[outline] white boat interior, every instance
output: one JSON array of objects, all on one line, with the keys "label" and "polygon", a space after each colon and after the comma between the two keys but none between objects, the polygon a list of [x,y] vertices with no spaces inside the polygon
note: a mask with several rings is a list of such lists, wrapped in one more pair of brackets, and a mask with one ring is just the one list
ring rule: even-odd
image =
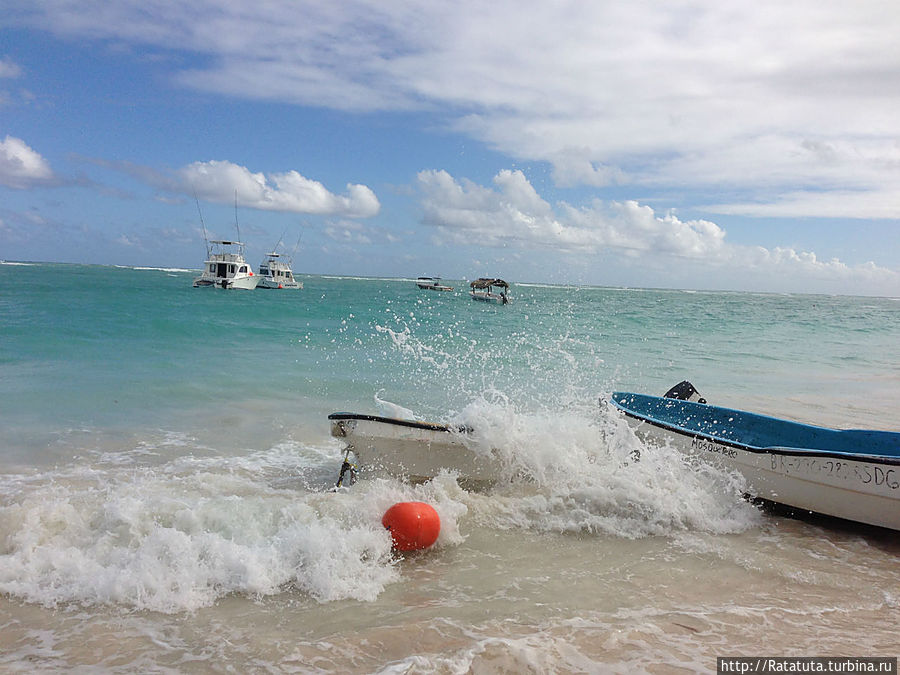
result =
[{"label": "white boat interior", "polygon": [[461,483],[473,487],[490,484],[497,479],[498,469],[489,452],[482,451],[469,427],[354,413],[341,412],[329,415],[332,436],[341,439],[346,443],[345,451],[354,455],[365,473],[382,473],[414,482],[430,480],[443,469],[456,472]]}]

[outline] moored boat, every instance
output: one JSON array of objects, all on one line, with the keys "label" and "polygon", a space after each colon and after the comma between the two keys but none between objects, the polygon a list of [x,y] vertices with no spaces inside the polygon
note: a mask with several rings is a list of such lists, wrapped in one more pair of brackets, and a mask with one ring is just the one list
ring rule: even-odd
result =
[{"label": "moored boat", "polygon": [[364,470],[381,472],[415,482],[431,479],[443,469],[456,472],[463,481],[474,484],[491,482],[497,478],[496,468],[487,453],[480,452],[472,431],[469,427],[354,413],[339,412],[329,415],[332,436],[341,439],[346,443],[345,452],[352,452]]},{"label": "moored boat", "polygon": [[201,275],[193,280],[193,287],[215,286],[225,289],[253,289],[257,286],[258,278],[253,272],[252,268],[246,261],[243,254],[244,243],[238,241],[220,240],[210,240],[212,247],[208,254]]},{"label": "moored boat", "polygon": [[297,281],[293,275],[291,259],[273,251],[267,254],[265,259],[259,264],[259,280],[257,288],[268,289],[303,289],[303,283]]},{"label": "moored boat", "polygon": [[426,290],[443,291],[454,291],[453,287],[451,287],[441,284],[441,277],[419,277],[416,282],[418,288]]},{"label": "moored boat", "polygon": [[700,398],[691,384],[684,381],[662,397],[626,392],[614,392],[608,402],[624,414],[641,439],[654,443],[669,443],[684,452],[737,471],[745,478],[750,496],[799,509],[900,531],[900,433],[874,430],[841,430],[815,426],[744,411],[710,405]]},{"label": "moored boat", "polygon": [[502,279],[490,278],[480,278],[470,282],[470,295],[473,300],[503,304],[504,305],[510,302],[508,294],[509,290],[509,284]]}]

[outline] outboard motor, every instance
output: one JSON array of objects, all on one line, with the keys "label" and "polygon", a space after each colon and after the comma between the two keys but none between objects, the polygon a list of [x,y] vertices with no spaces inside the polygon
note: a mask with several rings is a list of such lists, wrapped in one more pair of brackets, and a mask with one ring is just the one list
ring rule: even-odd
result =
[{"label": "outboard motor", "polygon": [[706,399],[702,398],[700,394],[689,381],[685,380],[674,386],[665,393],[663,397],[696,402],[703,404],[707,403]]}]

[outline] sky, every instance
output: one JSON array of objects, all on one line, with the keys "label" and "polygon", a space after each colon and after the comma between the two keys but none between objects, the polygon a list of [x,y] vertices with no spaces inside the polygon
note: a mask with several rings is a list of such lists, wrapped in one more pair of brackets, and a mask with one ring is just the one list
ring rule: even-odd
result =
[{"label": "sky", "polygon": [[273,248],[292,255],[296,273],[463,279],[491,276],[514,282],[900,296],[900,5],[895,0],[607,1],[458,0],[452,3],[375,0],[314,1],[6,0],[0,16],[0,259],[200,269],[206,252],[204,238],[243,239],[252,265]]}]

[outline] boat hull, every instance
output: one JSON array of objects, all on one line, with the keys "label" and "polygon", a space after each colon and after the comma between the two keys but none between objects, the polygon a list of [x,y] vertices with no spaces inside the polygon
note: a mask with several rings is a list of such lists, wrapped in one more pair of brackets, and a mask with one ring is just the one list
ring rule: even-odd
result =
[{"label": "boat hull", "polygon": [[424,277],[419,277],[416,282],[418,288],[423,290],[446,291],[452,291],[453,288],[440,283],[440,278]]},{"label": "boat hull", "polygon": [[259,277],[246,275],[247,276],[237,276],[229,278],[209,277],[202,276],[194,280],[193,287],[204,287],[213,286],[226,289],[234,289],[251,290],[257,287]]},{"label": "boat hull", "polygon": [[470,295],[473,300],[484,302],[500,304],[508,304],[509,299],[495,293],[477,292],[470,292]]},{"label": "boat hull", "polygon": [[260,277],[256,287],[262,289],[288,289],[299,290],[303,288],[303,284],[301,282],[291,281],[279,281],[271,277]]},{"label": "boat hull", "polygon": [[[639,412],[628,407],[628,395],[614,394],[611,403],[623,412],[638,436],[650,444],[669,444],[686,454],[699,457],[714,465],[737,471],[745,478],[751,496],[802,510],[900,531],[900,457],[849,452],[845,450],[778,446],[758,447],[684,427],[677,418],[665,420]],[[677,407],[682,415],[693,413],[724,423],[738,411],[679,400]],[[846,432],[808,427],[813,432],[876,434],[881,441],[890,432]],[[771,419],[753,415],[753,421]],[[773,420],[794,427],[796,423]]]},{"label": "boat hull", "polygon": [[476,483],[491,483],[496,477],[496,469],[490,457],[478,452],[469,428],[351,413],[334,413],[329,416],[332,436],[344,440],[348,449],[354,453],[362,470],[380,472],[414,482],[428,481],[444,469],[456,472],[461,480]]}]

